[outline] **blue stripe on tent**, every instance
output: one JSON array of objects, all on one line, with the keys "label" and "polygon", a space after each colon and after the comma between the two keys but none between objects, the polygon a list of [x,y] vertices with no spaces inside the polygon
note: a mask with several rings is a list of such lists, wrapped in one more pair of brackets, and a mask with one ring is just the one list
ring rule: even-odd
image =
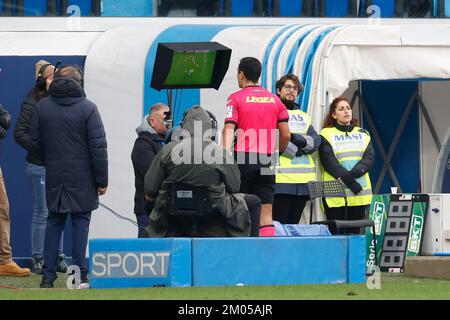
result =
[{"label": "blue stripe on tent", "polygon": [[317,27],[315,27],[301,35],[301,37],[297,40],[297,44],[292,48],[288,56],[288,57],[284,74],[292,73],[295,62],[295,58],[300,47],[303,42],[304,39],[313,31],[317,29]]},{"label": "blue stripe on tent", "polygon": [[304,61],[303,70],[301,78],[301,83],[304,84],[304,89],[299,98],[300,104],[302,111],[307,112],[308,108],[308,103],[310,95],[312,78],[312,67],[314,60],[314,56],[319,46],[324,38],[331,32],[339,27],[335,26],[326,29],[319,34],[316,38],[313,43],[308,50]]},{"label": "blue stripe on tent", "polygon": [[[158,43],[171,42],[179,42],[181,38],[183,42],[205,42],[209,41],[218,33],[223,30],[233,26],[217,25],[207,25],[203,26],[195,25],[177,25],[169,28],[162,32],[153,42],[150,48],[146,59],[145,68],[144,86],[143,109],[143,116],[147,113],[150,106],[158,102],[167,102],[167,94],[166,90],[158,91],[150,87],[153,71],[153,67],[155,59]],[[184,111],[194,105],[200,103],[200,89],[184,89],[182,90],[174,90],[173,101],[174,126],[180,122]],[[178,94],[178,101],[175,100]]]},{"label": "blue stripe on tent", "polygon": [[272,70],[272,92],[276,92],[276,80],[278,79],[277,75],[278,63],[279,57],[283,48],[287,41],[292,35],[294,33],[303,27],[304,26],[297,26],[287,33],[287,34],[282,40],[276,51]]},{"label": "blue stripe on tent", "polygon": [[267,67],[270,54],[275,43],[277,41],[281,34],[282,34],[288,29],[293,26],[291,25],[287,25],[280,30],[273,36],[265,50],[262,63],[262,68],[261,85],[266,88],[267,88]]},{"label": "blue stripe on tent", "polygon": [[450,0],[445,0],[444,7],[444,13],[446,17],[450,17]]},{"label": "blue stripe on tent", "polygon": [[248,17],[253,16],[254,8],[254,4],[253,0],[231,0],[231,16],[235,17],[238,16]]}]

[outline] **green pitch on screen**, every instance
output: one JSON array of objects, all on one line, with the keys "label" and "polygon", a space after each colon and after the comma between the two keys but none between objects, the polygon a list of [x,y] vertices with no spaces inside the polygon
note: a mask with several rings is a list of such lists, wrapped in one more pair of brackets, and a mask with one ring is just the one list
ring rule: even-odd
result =
[{"label": "green pitch on screen", "polygon": [[181,85],[205,85],[210,84],[213,74],[214,66],[216,58],[216,51],[208,51],[206,52],[175,52],[172,61],[171,68],[164,85],[168,86]]}]

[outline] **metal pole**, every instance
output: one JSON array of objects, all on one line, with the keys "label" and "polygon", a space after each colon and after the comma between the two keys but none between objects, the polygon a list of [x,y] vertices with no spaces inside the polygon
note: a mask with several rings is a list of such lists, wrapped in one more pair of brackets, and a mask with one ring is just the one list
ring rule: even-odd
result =
[{"label": "metal pole", "polygon": [[[380,188],[388,167],[399,141],[401,135],[403,131],[412,108],[417,96],[417,92],[414,92],[411,97],[406,108],[404,113],[401,119],[400,123],[390,147],[382,169],[379,176],[377,183],[376,188]],[[400,192],[402,192],[400,186],[396,185],[399,189]]]},{"label": "metal pole", "polygon": [[[359,92],[356,92],[355,95],[357,95],[359,99],[363,112],[366,118],[369,125],[372,129],[372,134],[379,149],[384,162],[388,164],[388,172],[391,179],[395,186],[400,188],[400,184],[393,169],[388,162],[386,162],[387,155],[384,147],[380,137],[377,130],[376,126],[369,112],[366,104],[363,98]],[[381,187],[381,183],[378,187],[375,187],[374,192],[376,194],[378,193]]]}]

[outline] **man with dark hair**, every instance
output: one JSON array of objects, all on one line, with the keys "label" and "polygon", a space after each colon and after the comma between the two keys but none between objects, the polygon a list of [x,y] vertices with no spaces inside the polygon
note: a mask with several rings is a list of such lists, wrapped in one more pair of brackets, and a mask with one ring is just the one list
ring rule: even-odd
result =
[{"label": "man with dark hair", "polygon": [[98,196],[106,193],[108,182],[108,166],[106,137],[102,121],[96,105],[92,102],[86,99],[82,84],[82,75],[79,69],[75,67],[69,66],[61,68],[55,75],[55,79],[50,86],[50,96],[41,100],[37,105],[37,112],[33,118],[30,131],[32,148],[42,153],[42,157],[46,168],[46,199],[49,212],[44,244],[44,264],[41,288],[51,288],[57,276],[56,271],[58,259],[58,248],[68,214],[71,214],[73,239],[72,263],[80,268],[82,284],[87,282],[88,269],[85,258],[92,209],[97,209],[99,204]]},{"label": "man with dark hair", "polygon": [[[260,226],[260,236],[275,236],[275,231],[272,218],[272,208],[275,179],[274,175],[269,168],[275,164],[271,161],[278,151],[283,152],[289,143],[290,133],[288,124],[289,116],[286,108],[277,96],[269,92],[258,84],[261,71],[261,64],[259,60],[253,57],[246,57],[240,61],[237,74],[238,84],[241,90],[233,94],[228,98],[224,129],[222,135],[222,144],[228,152],[232,150],[235,132],[237,128],[237,140],[234,146],[235,157],[238,163],[241,174],[241,192],[257,195],[262,203]],[[276,150],[276,144],[277,128],[279,133],[279,150]]]},{"label": "man with dark hair", "polygon": [[285,151],[280,157],[280,164],[277,168],[275,194],[274,198],[273,215],[274,220],[278,221],[284,224],[298,224],[300,220],[305,205],[309,198],[309,194],[307,183],[316,179],[316,168],[313,159],[311,155],[317,151],[321,141],[320,137],[311,124],[311,120],[308,114],[300,110],[300,106],[296,102],[297,97],[303,88],[297,76],[293,74],[287,74],[279,79],[276,83],[277,94],[289,111],[289,127],[291,131],[291,139]]},{"label": "man with dark hair", "polygon": [[[20,268],[12,259],[12,252],[10,244],[10,227],[9,204],[2,172],[0,167],[0,276],[4,275],[9,276],[28,276],[31,271],[27,268]],[[11,116],[0,104],[0,139],[4,139],[11,124]]]},{"label": "man with dark hair", "polygon": [[135,142],[131,155],[135,176],[134,212],[136,216],[138,225],[138,238],[143,238],[147,236],[145,229],[149,221],[149,215],[152,208],[149,202],[145,201],[144,188],[144,181],[145,175],[156,155],[163,146],[167,129],[165,121],[169,109],[167,105],[161,103],[157,103],[150,108],[149,114],[144,117],[141,125],[136,130],[138,137]]}]

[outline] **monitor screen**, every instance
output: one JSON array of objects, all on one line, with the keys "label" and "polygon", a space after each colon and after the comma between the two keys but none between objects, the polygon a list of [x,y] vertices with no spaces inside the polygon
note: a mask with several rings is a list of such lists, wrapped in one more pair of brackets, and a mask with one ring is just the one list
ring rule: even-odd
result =
[{"label": "monitor screen", "polygon": [[182,50],[174,52],[174,53],[170,70],[164,82],[164,86],[202,85],[206,85],[210,84],[213,76],[214,67],[216,59],[216,50],[198,50],[188,51]]}]

